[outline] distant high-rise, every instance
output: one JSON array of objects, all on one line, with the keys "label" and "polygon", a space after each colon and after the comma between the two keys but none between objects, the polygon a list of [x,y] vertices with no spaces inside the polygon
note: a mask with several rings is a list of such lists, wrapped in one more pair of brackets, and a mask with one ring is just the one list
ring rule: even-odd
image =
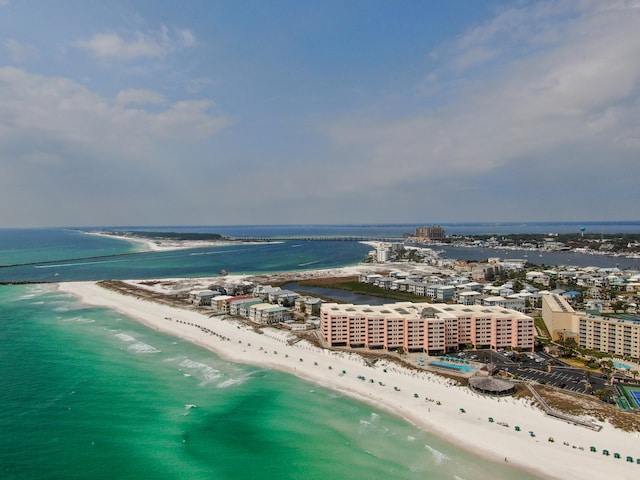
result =
[{"label": "distant high-rise", "polygon": [[445,230],[441,226],[437,225],[433,225],[426,227],[423,226],[416,227],[416,232],[415,237],[421,239],[431,241],[438,241],[446,239]]}]

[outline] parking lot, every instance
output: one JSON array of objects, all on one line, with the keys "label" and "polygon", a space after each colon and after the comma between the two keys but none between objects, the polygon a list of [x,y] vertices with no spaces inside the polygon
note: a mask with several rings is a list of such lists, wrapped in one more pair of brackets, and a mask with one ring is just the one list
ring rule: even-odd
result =
[{"label": "parking lot", "polygon": [[[587,378],[587,373],[583,370],[577,369],[543,352],[523,352],[519,357],[512,352],[498,352],[487,350],[461,352],[458,356],[468,360],[483,363],[492,363],[499,369],[516,375],[519,379],[533,381],[579,393],[589,393],[586,386],[589,382],[593,391],[605,388],[606,376],[599,374],[590,374]],[[551,372],[549,372],[549,366],[551,366]]]}]

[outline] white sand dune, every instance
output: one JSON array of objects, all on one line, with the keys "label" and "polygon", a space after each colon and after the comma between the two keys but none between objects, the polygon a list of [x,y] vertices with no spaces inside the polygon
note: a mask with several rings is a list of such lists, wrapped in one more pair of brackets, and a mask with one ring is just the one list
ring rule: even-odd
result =
[{"label": "white sand dune", "polygon": [[[403,417],[418,426],[470,451],[497,462],[508,460],[510,465],[533,472],[545,478],[572,479],[637,479],[640,475],[640,464],[625,462],[626,456],[640,457],[640,434],[621,431],[607,424],[598,432],[551,418],[525,401],[508,398],[495,399],[475,394],[465,387],[454,386],[448,380],[429,373],[418,374],[394,364],[377,363],[374,367],[367,366],[360,356],[319,349],[304,341],[291,345],[287,343],[288,333],[267,327],[262,335],[234,320],[226,320],[119,294],[88,282],[60,283],[60,289],[78,297],[85,303],[113,308],[141,322],[149,327],[192,342],[215,352],[226,360],[286,371]],[[606,448],[612,453],[608,458],[600,452]],[[623,459],[613,459],[613,452],[619,452]],[[597,446],[597,453],[590,452],[590,445]],[[506,422],[510,427],[501,426],[496,422]],[[489,423],[487,417],[494,417],[495,423]],[[514,425],[520,426],[522,431],[515,431]],[[209,329],[216,334],[208,333],[202,329]],[[556,441],[548,442],[550,436]]]}]

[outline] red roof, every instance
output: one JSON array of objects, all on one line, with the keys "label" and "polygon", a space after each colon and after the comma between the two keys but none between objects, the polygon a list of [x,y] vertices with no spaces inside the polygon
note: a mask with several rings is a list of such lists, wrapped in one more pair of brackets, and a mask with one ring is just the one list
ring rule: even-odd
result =
[{"label": "red roof", "polygon": [[251,299],[254,298],[253,296],[249,295],[245,296],[238,296],[227,299],[225,299],[225,303],[226,301],[227,303],[239,300]]}]

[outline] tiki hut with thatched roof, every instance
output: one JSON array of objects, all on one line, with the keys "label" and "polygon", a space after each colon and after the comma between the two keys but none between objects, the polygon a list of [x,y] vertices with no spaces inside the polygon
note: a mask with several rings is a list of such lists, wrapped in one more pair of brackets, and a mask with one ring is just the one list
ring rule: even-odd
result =
[{"label": "tiki hut with thatched roof", "polygon": [[484,394],[496,396],[505,396],[515,394],[515,384],[506,380],[488,376],[476,376],[469,379],[469,385],[473,390]]}]

